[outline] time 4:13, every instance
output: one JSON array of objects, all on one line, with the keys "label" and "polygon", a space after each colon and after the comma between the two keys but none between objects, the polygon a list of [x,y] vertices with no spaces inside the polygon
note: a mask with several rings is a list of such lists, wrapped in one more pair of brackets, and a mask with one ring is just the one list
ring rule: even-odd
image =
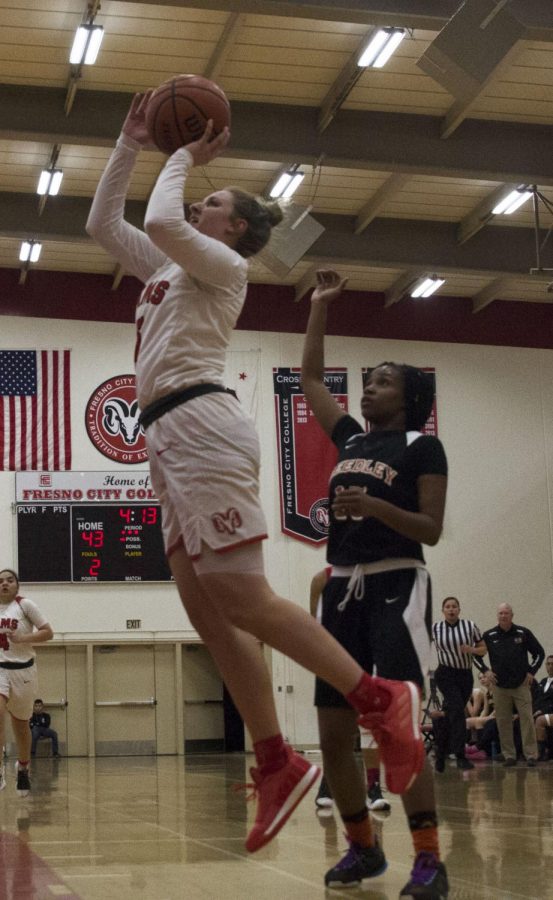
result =
[{"label": "time 4:13", "polygon": [[158,508],[155,506],[146,506],[137,508],[130,507],[124,508],[119,508],[119,516],[128,524],[135,524],[139,523],[149,525],[157,524],[158,518]]}]

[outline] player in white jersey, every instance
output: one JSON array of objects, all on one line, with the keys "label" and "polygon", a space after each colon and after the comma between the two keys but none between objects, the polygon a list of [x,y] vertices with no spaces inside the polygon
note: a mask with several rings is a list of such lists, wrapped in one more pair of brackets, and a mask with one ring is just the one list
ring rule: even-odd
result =
[{"label": "player in white jersey", "polygon": [[[18,756],[17,763],[17,791],[20,796],[26,796],[30,791],[29,768],[31,741],[29,720],[33,710],[33,703],[37,693],[37,677],[34,644],[46,642],[53,637],[52,628],[34,602],[19,595],[19,583],[17,575],[13,570],[5,569],[0,572],[0,753],[5,744],[5,732],[6,714],[10,713],[13,732],[16,740]],[[0,759],[0,791],[5,787],[5,767]]]},{"label": "player in white jersey", "polygon": [[164,539],[170,566],[189,618],[210,651],[251,734],[258,767],[251,770],[258,794],[257,820],[245,846],[252,852],[260,848],[275,836],[315,780],[319,771],[284,742],[276,715],[272,686],[259,641],[276,648],[318,675],[348,697],[361,716],[376,711],[404,759],[415,758],[413,735],[397,727],[396,708],[418,706],[418,699],[401,685],[371,678],[328,633],[299,606],[276,596],[265,578],[261,544],[267,529],[259,501],[259,442],[253,425],[223,381],[226,348],[246,297],[247,258],[262,249],[282,214],[277,209],[235,188],[214,191],[202,201],[191,204],[187,222],[182,194],[190,167],[205,165],[221,154],[229,140],[228,128],[214,138],[210,122],[203,137],[174,152],[162,170],[147,205],[145,233],[123,220],[125,199],[138,151],[150,143],[144,120],[150,93],[135,96],[115,150],[100,181],[86,229],[129,272],[146,284],[136,309],[136,351],[137,393],[147,442],[153,486],[162,507]]}]

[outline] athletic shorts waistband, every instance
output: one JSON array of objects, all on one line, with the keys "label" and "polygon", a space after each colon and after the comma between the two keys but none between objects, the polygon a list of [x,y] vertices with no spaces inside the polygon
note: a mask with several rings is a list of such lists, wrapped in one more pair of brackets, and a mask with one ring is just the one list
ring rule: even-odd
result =
[{"label": "athletic shorts waistband", "polygon": [[352,566],[338,566],[332,565],[331,570],[330,577],[338,577],[349,578],[353,575],[368,575],[409,568],[417,568],[426,569],[425,563],[420,560],[412,558],[388,558],[369,563],[362,563]]},{"label": "athletic shorts waistband", "polygon": [[202,395],[210,393],[219,392],[229,393],[237,399],[236,392],[219,384],[209,383],[199,383],[182,390],[165,395],[159,398],[146,406],[141,412],[139,416],[139,422],[145,430],[156,420],[174,408]]},{"label": "athletic shorts waistband", "polygon": [[0,668],[15,670],[27,668],[34,664],[34,657],[24,662],[6,661],[0,662]]}]

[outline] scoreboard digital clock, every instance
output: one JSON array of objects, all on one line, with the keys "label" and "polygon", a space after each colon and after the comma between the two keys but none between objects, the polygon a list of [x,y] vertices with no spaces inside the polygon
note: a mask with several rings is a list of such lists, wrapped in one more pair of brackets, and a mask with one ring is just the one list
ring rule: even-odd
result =
[{"label": "scoreboard digital clock", "polygon": [[158,505],[135,504],[119,505],[110,504],[60,505],[34,503],[30,504],[17,504],[18,568],[21,582],[115,582],[170,581],[171,574],[165,558],[162,538],[160,509]]}]

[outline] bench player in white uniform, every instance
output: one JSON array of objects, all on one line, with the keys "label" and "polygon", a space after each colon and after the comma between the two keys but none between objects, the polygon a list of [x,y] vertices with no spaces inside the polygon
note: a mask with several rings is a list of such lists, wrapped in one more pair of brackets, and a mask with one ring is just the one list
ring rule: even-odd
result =
[{"label": "bench player in white uniform", "polygon": [[[253,852],[273,838],[318,776],[318,770],[284,743],[276,715],[271,681],[258,641],[274,647],[334,685],[362,715],[376,709],[390,735],[389,763],[401,760],[402,775],[411,778],[418,763],[418,744],[407,723],[413,705],[417,716],[419,700],[405,686],[371,678],[300,606],[277,597],[265,579],[261,543],[268,531],[259,501],[259,442],[252,422],[223,383],[226,349],[245,299],[247,287],[247,258],[262,249],[282,214],[277,209],[233,188],[213,192],[201,202],[191,204],[189,222],[185,217],[183,190],[191,166],[203,166],[221,154],[229,139],[228,128],[212,140],[211,122],[202,138],[175,152],[164,166],[149,200],[144,232],[124,221],[124,203],[138,151],[150,142],[145,125],[145,111],[151,91],[135,97],[115,150],[100,181],[86,229],[125,269],[146,284],[136,307],[136,360],[137,394],[146,435],[153,486],[161,505],[165,546],[171,569],[190,619],[210,651],[251,734],[258,766],[252,772],[258,795],[257,819],[245,845]],[[396,708],[407,705],[409,714],[398,727]]]},{"label": "bench player in white uniform", "polygon": [[[26,796],[30,790],[29,765],[31,746],[31,734],[29,722],[38,688],[34,644],[45,642],[53,638],[52,628],[34,602],[19,595],[19,584],[17,575],[13,570],[5,569],[0,572],[0,753],[5,744],[5,732],[6,714],[10,713],[13,733],[16,739],[18,758],[16,763],[17,773],[17,791],[20,796]],[[0,759],[0,791],[5,787],[5,766]]]}]

